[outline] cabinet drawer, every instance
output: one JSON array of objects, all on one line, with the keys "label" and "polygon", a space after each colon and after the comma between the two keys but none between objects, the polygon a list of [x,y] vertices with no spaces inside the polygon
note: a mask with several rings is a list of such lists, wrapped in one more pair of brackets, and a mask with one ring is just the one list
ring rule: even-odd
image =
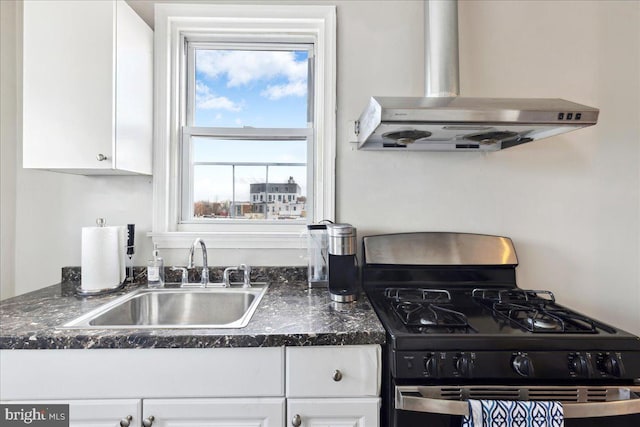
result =
[{"label": "cabinet drawer", "polygon": [[247,348],[233,348],[124,349],[16,350],[0,350],[0,396],[7,400],[50,399],[99,399],[136,397],[155,398],[196,397],[209,397],[282,396],[284,391],[284,349],[280,347]]},{"label": "cabinet drawer", "polygon": [[378,396],[380,389],[380,361],[381,353],[380,346],[374,345],[362,346],[332,346],[310,347],[286,347],[286,392],[288,397],[333,397],[356,396]]}]

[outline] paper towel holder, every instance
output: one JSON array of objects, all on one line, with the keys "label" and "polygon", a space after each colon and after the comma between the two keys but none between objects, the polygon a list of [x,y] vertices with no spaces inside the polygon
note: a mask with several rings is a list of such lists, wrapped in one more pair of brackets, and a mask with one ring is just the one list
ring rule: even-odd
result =
[{"label": "paper towel holder", "polygon": [[81,287],[76,288],[75,295],[84,297],[93,296],[99,296],[117,292],[124,288],[127,281],[127,277],[121,284],[116,287],[102,289],[88,290],[84,290],[80,288]]},{"label": "paper towel holder", "polygon": [[[126,276],[124,279],[118,286],[100,289],[82,289],[81,282],[75,290],[75,294],[82,297],[99,296],[117,292],[124,288],[128,279]],[[106,220],[103,218],[96,218],[96,225],[99,227],[106,227]]]}]

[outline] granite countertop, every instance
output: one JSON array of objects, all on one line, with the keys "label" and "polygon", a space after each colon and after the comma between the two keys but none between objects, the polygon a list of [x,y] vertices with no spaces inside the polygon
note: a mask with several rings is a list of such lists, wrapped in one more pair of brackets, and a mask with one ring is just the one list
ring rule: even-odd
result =
[{"label": "granite countertop", "polygon": [[[252,280],[270,282],[269,288],[248,325],[244,328],[232,329],[59,329],[61,325],[140,286],[142,281],[138,280],[138,284],[129,284],[121,291],[105,296],[84,298],[76,296],[73,291],[78,282],[73,282],[74,277],[66,277],[63,269],[63,283],[0,301],[0,349],[81,349],[104,348],[202,348],[376,344],[385,343],[385,332],[366,296],[361,293],[356,303],[340,304],[331,302],[327,289],[308,289],[302,268],[256,269],[252,272]],[[69,276],[74,276],[73,270],[67,270]],[[212,268],[213,277],[217,274]]]}]

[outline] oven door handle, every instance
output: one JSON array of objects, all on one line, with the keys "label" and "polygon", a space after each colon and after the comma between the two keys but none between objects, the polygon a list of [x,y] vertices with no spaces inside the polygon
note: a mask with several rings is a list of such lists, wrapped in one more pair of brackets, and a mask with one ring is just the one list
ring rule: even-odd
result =
[{"label": "oven door handle", "polygon": [[[467,401],[452,400],[424,397],[420,395],[418,387],[407,386],[405,387],[396,387],[396,409],[410,411],[450,415],[469,416],[469,406]],[[620,400],[601,402],[569,403],[563,403],[564,418],[587,418],[628,415],[631,414],[640,414],[640,398],[631,398],[627,400]]]}]

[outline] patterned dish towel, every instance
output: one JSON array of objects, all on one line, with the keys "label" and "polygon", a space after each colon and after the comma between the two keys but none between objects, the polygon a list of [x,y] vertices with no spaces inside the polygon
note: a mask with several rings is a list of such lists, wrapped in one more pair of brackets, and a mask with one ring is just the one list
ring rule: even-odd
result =
[{"label": "patterned dish towel", "polygon": [[549,401],[525,401],[469,400],[469,417],[464,417],[462,423],[462,427],[564,427],[564,421],[563,408],[561,402]]}]

